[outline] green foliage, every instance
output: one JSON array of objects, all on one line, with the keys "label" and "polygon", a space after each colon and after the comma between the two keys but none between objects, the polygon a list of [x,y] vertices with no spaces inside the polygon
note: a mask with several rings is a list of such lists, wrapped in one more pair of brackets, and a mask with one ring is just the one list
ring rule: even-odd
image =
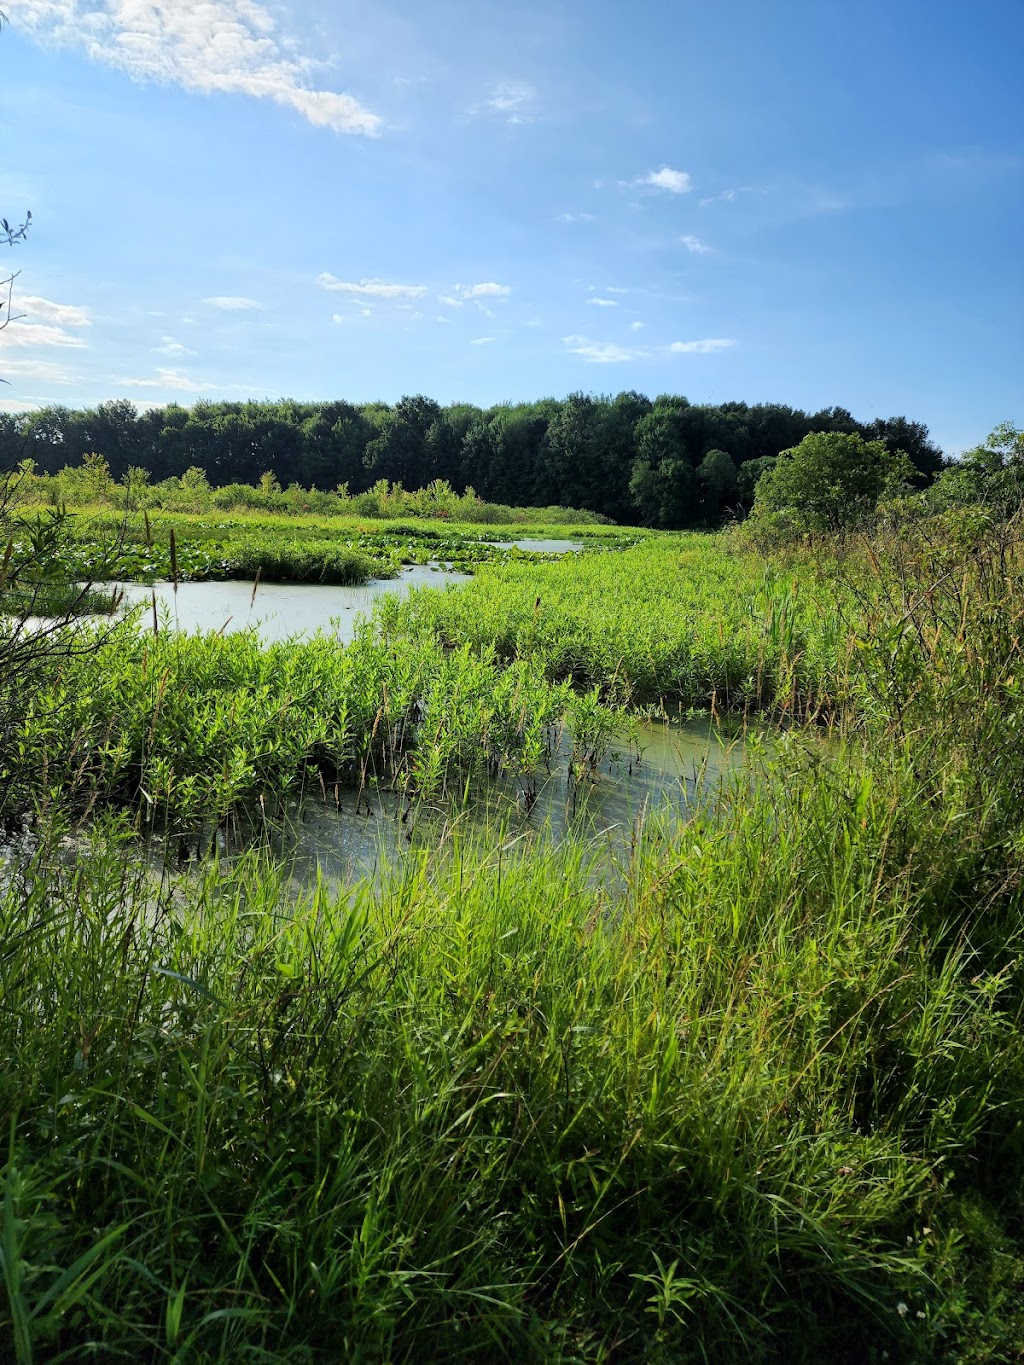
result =
[{"label": "green foliage", "polygon": [[775,464],[758,478],[755,491],[754,518],[781,514],[790,518],[799,533],[833,534],[862,525],[873,514],[884,495],[898,493],[913,478],[913,469],[905,456],[890,453],[882,441],[865,442],[858,434],[833,432],[809,434],[796,448],[782,452]]},{"label": "green foliage", "polygon": [[[367,495],[379,482],[421,489],[441,479],[463,498],[474,488],[487,505],[569,506],[620,521],[675,527],[707,523],[715,503],[686,476],[714,451],[726,453],[738,471],[747,462],[775,456],[814,431],[852,433],[884,443],[889,452],[905,451],[923,480],[930,480],[942,462],[924,426],[901,417],[858,422],[842,407],[810,414],[779,404],[691,404],[683,397],[663,395],[654,400],[629,390],[612,397],[579,393],[483,410],[462,402],[443,407],[423,395],[405,396],[395,404],[224,402],[199,401],[189,410],[174,404],[140,413],[122,399],[77,412],[57,406],[18,415],[0,414],[0,462],[21,460],[27,448],[46,478],[60,478],[89,452],[100,452],[118,481],[132,468],[148,469],[157,505],[197,511],[209,506],[180,483],[194,469],[205,471],[211,484],[266,510],[334,512],[322,490],[344,486],[353,497]],[[279,487],[254,492],[265,471],[272,471]],[[75,500],[74,476],[65,479],[60,497]],[[387,515],[367,507],[362,514]],[[463,507],[461,519],[476,519]]]},{"label": "green foliage", "polygon": [[[30,794],[35,831],[6,845],[0,891],[0,1112],[6,1116],[0,1218],[0,1344],[12,1359],[515,1360],[543,1362],[1012,1361],[1024,1350],[1024,1147],[1024,776],[1024,545],[1017,525],[982,516],[967,529],[927,516],[764,565],[716,537],[655,535],[623,553],[491,566],[464,588],[387,602],[346,650],[325,639],[262,649],[252,637],[144,637],[123,626],[96,652],[65,660],[7,716],[4,788]],[[294,888],[287,866],[263,852],[206,861],[175,877],[107,807],[161,809],[160,827],[285,803],[300,787],[376,774],[410,791],[455,799],[495,765],[526,775],[544,763],[545,730],[566,719],[580,775],[600,756],[616,718],[607,701],[663,693],[739,708],[772,702],[788,727],[749,744],[746,773],[699,801],[689,821],[640,820],[621,866],[576,847],[523,847],[498,826],[417,849],[372,885]],[[91,822],[68,828],[74,806]]]},{"label": "green foliage", "polygon": [[988,509],[997,516],[1010,516],[1024,504],[1024,433],[1011,423],[1003,423],[991,432],[986,443],[967,452],[954,464],[950,464],[937,478],[927,497],[930,506],[940,508],[976,505]]}]

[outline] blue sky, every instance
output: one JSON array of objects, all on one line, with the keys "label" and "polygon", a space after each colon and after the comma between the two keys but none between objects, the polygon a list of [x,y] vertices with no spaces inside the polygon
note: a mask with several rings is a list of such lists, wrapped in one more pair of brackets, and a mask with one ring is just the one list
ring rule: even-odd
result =
[{"label": "blue sky", "polygon": [[681,392],[694,401],[778,401],[812,409],[839,403],[863,418],[901,414],[925,421],[950,453],[978,442],[999,420],[1023,421],[1024,185],[1024,4],[1019,0],[777,0],[587,0],[502,4],[489,0],[293,0],[289,5],[243,0],[0,0],[10,22],[0,35],[0,212],[13,222],[33,210],[29,239],[0,258],[17,269],[15,322],[0,332],[0,405],[9,410],[127,396],[141,405],[206,397],[396,398],[407,392],[487,404],[583,391]]}]

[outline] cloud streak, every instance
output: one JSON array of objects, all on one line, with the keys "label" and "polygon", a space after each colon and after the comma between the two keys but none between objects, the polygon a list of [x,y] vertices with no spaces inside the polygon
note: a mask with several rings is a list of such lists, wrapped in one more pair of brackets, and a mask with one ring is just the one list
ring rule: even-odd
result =
[{"label": "cloud streak", "polygon": [[511,293],[510,287],[493,282],[483,282],[468,286],[456,285],[456,291],[462,299],[477,299],[485,297],[505,297]]},{"label": "cloud streak", "polygon": [[[720,351],[735,345],[734,340],[721,338],[671,342],[668,346],[644,347],[627,347],[612,342],[600,343],[583,336],[571,335],[562,338],[563,343],[574,354],[580,355],[587,363],[602,364],[622,363],[667,354],[690,353],[711,353]],[[642,323],[629,324],[632,330],[642,327]]]},{"label": "cloud streak", "polygon": [[223,311],[233,312],[258,310],[263,307],[258,301],[242,296],[213,296],[202,299],[203,303]]},{"label": "cloud streak", "polygon": [[23,312],[31,318],[44,323],[52,323],[62,326],[72,326],[83,327],[92,325],[85,309],[72,305],[57,303],[40,296],[20,295],[17,299],[18,311]]},{"label": "cloud streak", "polygon": [[597,343],[583,336],[574,335],[561,338],[572,353],[582,356],[589,363],[605,364],[627,362],[644,356],[649,353],[644,348],[627,348],[614,343]]},{"label": "cloud streak", "polygon": [[329,272],[323,272],[317,276],[317,283],[324,289],[360,297],[371,297],[383,299],[417,299],[426,296],[429,291],[425,285],[410,285],[365,278],[358,282],[342,281]]},{"label": "cloud streak", "polygon": [[24,323],[16,318],[3,331],[0,349],[17,348],[31,348],[41,346],[50,346],[72,348],[82,348],[85,344],[81,338],[70,333],[58,325]]},{"label": "cloud streak", "polygon": [[293,110],[313,125],[338,132],[374,136],[380,132],[381,119],[351,95],[311,87],[312,60],[296,54],[287,40],[278,37],[271,13],[256,0],[205,0],[201,3],[171,0],[97,0],[83,7],[75,0],[7,0],[6,9],[21,29],[35,37],[85,49],[90,58],[122,71],[135,81],[175,85],[193,93],[240,94],[271,101]]},{"label": "cloud streak", "polygon": [[667,349],[672,353],[695,353],[704,354],[718,352],[736,345],[734,339],[720,338],[686,341],[676,341],[671,343]]},{"label": "cloud streak", "polygon": [[114,381],[119,386],[170,390],[195,393],[215,389],[216,385],[195,380],[179,369],[158,367],[154,378],[119,378]]}]

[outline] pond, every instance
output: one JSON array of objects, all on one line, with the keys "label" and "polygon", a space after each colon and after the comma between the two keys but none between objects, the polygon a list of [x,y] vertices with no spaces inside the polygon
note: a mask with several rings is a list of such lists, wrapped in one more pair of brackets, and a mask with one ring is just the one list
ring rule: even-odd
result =
[{"label": "pond", "polygon": [[120,584],[127,604],[145,607],[141,620],[143,628],[152,629],[152,600],[155,592],[158,614],[166,615],[172,628],[182,631],[238,631],[254,627],[262,640],[269,643],[322,630],[345,642],[353,639],[359,613],[368,613],[377,598],[391,594],[405,595],[413,586],[441,586],[468,581],[468,576],[429,566],[416,566],[404,569],[395,579],[374,580],[355,586],[259,583],[254,596],[252,581],[179,582],[176,593],[170,582]]},{"label": "pond", "polygon": [[484,543],[500,547],[514,547],[526,552],[549,554],[563,554],[582,551],[584,546],[582,541],[572,540],[534,538],[521,538],[501,541],[496,540],[486,541]]},{"label": "pond", "polygon": [[[472,838],[488,831],[506,847],[536,841],[577,844],[600,854],[600,864],[607,873],[624,863],[647,817],[662,814],[685,818],[697,795],[717,788],[745,762],[743,741],[725,742],[707,722],[673,723],[654,721],[640,725],[635,743],[616,743],[596,774],[575,785],[568,780],[568,737],[564,735],[535,801],[527,804],[513,781],[497,779],[481,785],[457,820],[464,836]],[[435,847],[451,832],[451,813],[411,812],[402,797],[371,784],[367,792],[341,788],[334,803],[309,802],[291,832],[288,852],[293,864],[293,883],[297,888],[321,876],[327,884],[338,889],[397,867],[405,851]]]}]

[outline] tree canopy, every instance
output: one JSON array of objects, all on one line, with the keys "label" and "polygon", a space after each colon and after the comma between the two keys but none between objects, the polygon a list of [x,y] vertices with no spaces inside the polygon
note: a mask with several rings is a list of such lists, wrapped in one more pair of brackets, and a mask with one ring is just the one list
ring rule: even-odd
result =
[{"label": "tree canopy", "polygon": [[294,484],[328,490],[343,484],[353,493],[363,493],[382,478],[418,489],[440,478],[462,493],[469,485],[488,501],[538,506],[574,506],[622,521],[668,528],[717,524],[735,510],[749,508],[770,461],[816,432],[848,437],[893,455],[905,450],[919,479],[926,482],[943,463],[924,426],[900,417],[859,422],[839,406],[809,413],[780,404],[693,404],[680,395],[647,396],[629,390],[612,397],[581,393],[483,409],[463,402],[444,406],[419,394],[394,403],[305,402],[198,402],[188,408],[174,404],[138,413],[131,401],[115,400],[79,410],[56,405],[18,415],[0,414],[0,462],[9,465],[29,456],[41,474],[79,465],[87,454],[100,454],[117,481],[132,467],[147,470],[154,483],[199,468],[213,486],[255,482],[270,469],[284,488]]},{"label": "tree canopy", "polygon": [[915,469],[903,451],[891,451],[882,440],[867,441],[855,432],[810,432],[796,447],[784,451],[755,484],[754,515],[784,514],[790,518],[795,530],[807,533],[836,533],[855,526],[874,512],[883,495],[908,488],[914,479]]}]

